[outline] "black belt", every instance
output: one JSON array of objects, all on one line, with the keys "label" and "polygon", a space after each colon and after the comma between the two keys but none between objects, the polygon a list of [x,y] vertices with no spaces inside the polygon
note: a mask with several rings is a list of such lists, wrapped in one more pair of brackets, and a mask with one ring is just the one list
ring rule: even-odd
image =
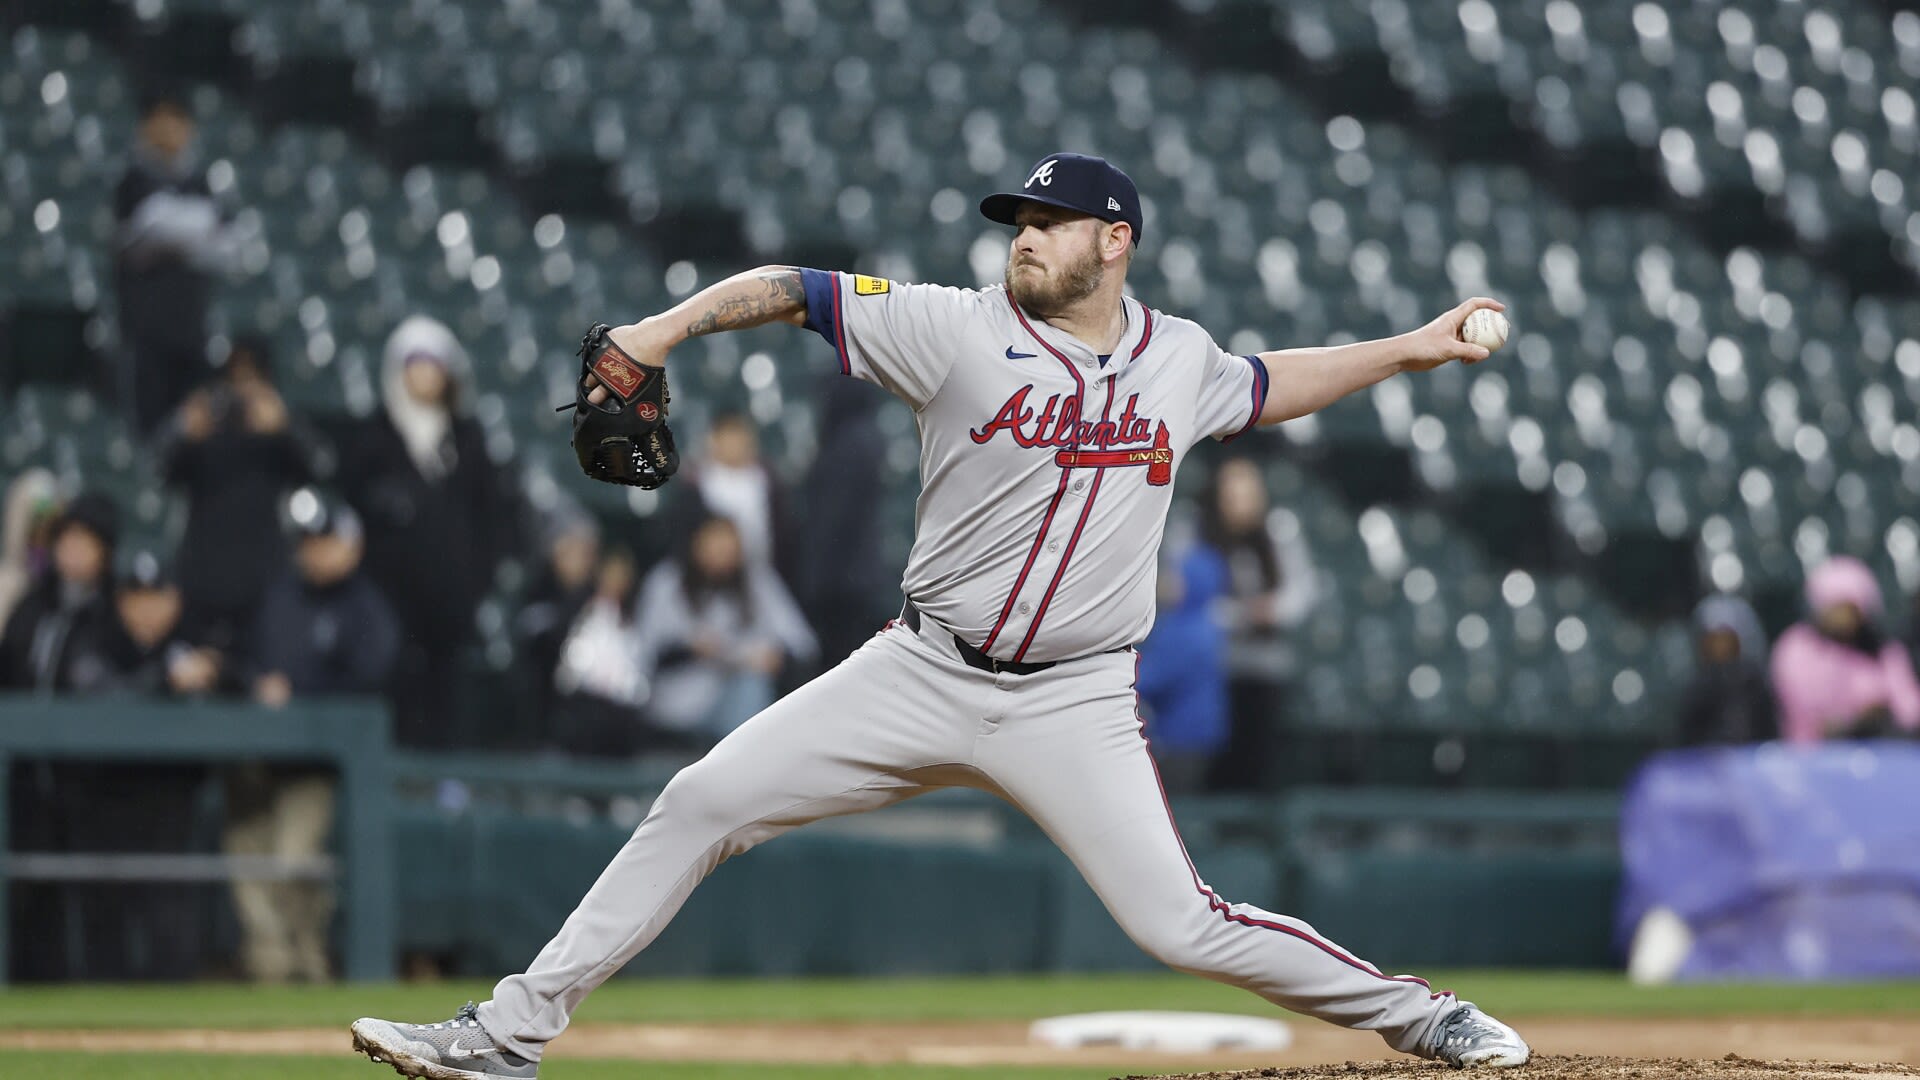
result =
[{"label": "black belt", "polygon": [[[971,667],[996,674],[1003,673],[1026,675],[1046,670],[1056,665],[1057,661],[1039,662],[1022,662],[1006,661],[991,657],[966,642],[957,635],[950,635],[962,660]],[[900,618],[907,627],[917,633],[921,630],[921,616],[915,605],[909,600],[904,604]]]}]

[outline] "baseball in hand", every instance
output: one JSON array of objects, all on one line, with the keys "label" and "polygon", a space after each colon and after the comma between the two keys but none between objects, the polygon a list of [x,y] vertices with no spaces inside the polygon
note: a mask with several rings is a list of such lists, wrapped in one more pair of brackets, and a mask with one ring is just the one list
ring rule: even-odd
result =
[{"label": "baseball in hand", "polygon": [[1503,313],[1487,308],[1479,308],[1470,313],[1461,325],[1460,338],[1465,342],[1482,346],[1491,352],[1499,349],[1508,338],[1510,323]]}]

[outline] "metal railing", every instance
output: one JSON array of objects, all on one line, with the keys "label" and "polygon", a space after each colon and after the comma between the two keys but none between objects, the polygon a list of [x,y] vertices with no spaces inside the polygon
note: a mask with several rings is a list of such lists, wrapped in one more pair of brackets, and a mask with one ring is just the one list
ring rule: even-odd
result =
[{"label": "metal railing", "polygon": [[[0,852],[0,910],[4,910],[9,880],[211,881],[253,877],[286,880],[328,880],[338,876],[343,924],[341,959],[344,976],[355,981],[391,978],[395,959],[395,895],[391,851],[392,787],[388,712],[381,702],[363,699],[300,703],[276,711],[248,704],[152,703],[136,700],[82,701],[0,695],[0,849],[10,835],[6,789],[13,762],[23,760],[229,763],[247,761],[318,764],[334,770],[339,778],[339,858],[286,863],[271,857],[174,854]],[[7,972],[7,925],[0,919],[0,982]]]}]

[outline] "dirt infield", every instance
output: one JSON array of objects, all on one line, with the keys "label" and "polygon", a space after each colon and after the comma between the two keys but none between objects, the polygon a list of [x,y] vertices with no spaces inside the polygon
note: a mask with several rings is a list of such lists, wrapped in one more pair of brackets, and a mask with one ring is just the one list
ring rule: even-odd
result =
[{"label": "dirt infield", "polygon": [[[1525,1080],[1663,1080],[1700,1077],[1721,1080],[1850,1080],[1865,1076],[1914,1077],[1920,1074],[1906,1067],[1887,1064],[1825,1063],[1794,1061],[1758,1061],[1731,1055],[1717,1060],[1659,1059],[1577,1056],[1538,1056],[1522,1072],[1509,1074]],[[1433,1080],[1442,1074],[1434,1064],[1408,1065],[1390,1062],[1350,1063],[1334,1066],[1208,1073],[1177,1077],[1132,1077],[1127,1080],[1346,1080]]]},{"label": "dirt infield", "polygon": [[[1292,1025],[1296,1040],[1285,1052],[1160,1056],[1101,1046],[1063,1052],[1031,1043],[1024,1023],[810,1023],[580,1024],[555,1046],[551,1060],[586,1059],[662,1062],[989,1066],[1108,1066],[1118,1074],[1292,1080],[1439,1080],[1454,1073],[1392,1053],[1374,1036],[1303,1020]],[[1864,1075],[1920,1077],[1920,1019],[1769,1017],[1742,1016],[1719,1019],[1529,1018],[1518,1025],[1542,1056],[1520,1076],[1530,1080],[1663,1080],[1680,1077],[1709,1077],[1713,1080],[1783,1080],[1788,1077],[1848,1079]],[[247,1031],[202,1030],[0,1031],[0,1048],[130,1052],[155,1051],[343,1056],[350,1052],[345,1025],[338,1028]]]}]

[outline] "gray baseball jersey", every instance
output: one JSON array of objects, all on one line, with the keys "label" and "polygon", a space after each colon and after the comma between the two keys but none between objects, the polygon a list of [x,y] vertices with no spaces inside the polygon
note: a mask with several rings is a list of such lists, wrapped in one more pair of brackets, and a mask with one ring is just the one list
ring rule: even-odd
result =
[{"label": "gray baseball jersey", "polygon": [[1265,363],[1223,352],[1197,326],[1126,300],[1127,333],[1105,362],[1081,342],[1017,310],[1003,289],[960,290],[805,270],[809,326],[833,344],[844,372],[882,385],[915,409],[923,445],[916,539],[903,584],[915,607],[835,667],[754,717],[673,780],[586,897],[526,972],[503,979],[477,1015],[497,1043],[536,1061],[590,992],[648,946],[718,863],[784,832],[822,818],[877,809],[943,786],[971,786],[999,796],[1029,815],[1067,854],[1130,937],[1169,966],[1245,988],[1282,1007],[1381,1034],[1396,1049],[1431,1056],[1454,999],[1409,976],[1390,976],[1320,936],[1305,922],[1220,898],[1189,859],[1174,825],[1135,708],[1133,644],[1152,624],[1156,562],[1176,467],[1199,438],[1233,436],[1254,424],[1265,402]]},{"label": "gray baseball jersey", "polygon": [[900,284],[862,275],[808,271],[809,325],[835,346],[843,372],[881,385],[915,409],[920,433],[922,485],[916,512],[916,536],[902,584],[917,608],[990,656],[1007,661],[1045,662],[1085,656],[1137,643],[1153,623],[1157,558],[1178,463],[1200,438],[1236,436],[1257,421],[1267,390],[1267,368],[1256,358],[1225,353],[1199,326],[1126,299],[1127,329],[1113,355],[1099,358],[1084,342],[1020,311],[1002,287],[975,290]]}]

